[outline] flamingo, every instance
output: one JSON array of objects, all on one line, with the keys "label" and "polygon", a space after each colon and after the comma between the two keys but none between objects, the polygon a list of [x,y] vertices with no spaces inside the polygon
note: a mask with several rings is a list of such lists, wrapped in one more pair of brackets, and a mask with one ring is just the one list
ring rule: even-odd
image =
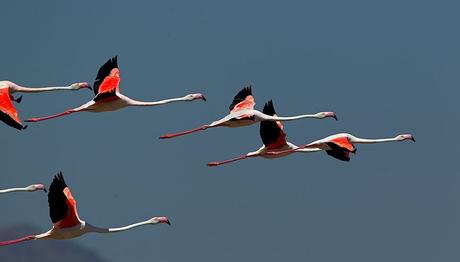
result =
[{"label": "flamingo", "polygon": [[[311,148],[299,149],[299,147],[291,143],[286,141],[286,133],[284,132],[282,123],[279,121],[260,121],[260,137],[264,145],[257,150],[240,156],[232,159],[218,162],[211,162],[206,165],[211,166],[216,166],[241,160],[252,157],[261,157],[269,159],[283,157],[289,155],[295,151],[287,151],[290,150],[296,150],[296,152],[300,152],[307,153],[312,152],[321,151],[321,149],[315,148]],[[263,113],[270,116],[277,117],[276,112],[274,108],[272,99],[265,104],[263,109]],[[288,152],[281,154],[268,154],[271,152]]]},{"label": "flamingo", "polygon": [[299,116],[285,117],[271,116],[263,113],[257,110],[254,110],[255,102],[252,92],[252,87],[248,86],[239,91],[235,96],[229,108],[231,113],[219,120],[212,122],[211,124],[203,125],[197,128],[182,132],[173,134],[167,134],[159,137],[162,139],[166,139],[184,135],[199,131],[221,126],[230,127],[239,127],[251,125],[257,122],[266,121],[289,121],[307,118],[314,118],[321,119],[331,117],[337,120],[337,118],[334,112],[320,112],[315,114],[297,115]]},{"label": "flamingo", "polygon": [[42,190],[46,192],[48,192],[47,191],[46,187],[42,184],[33,184],[26,187],[20,188],[12,188],[0,190],[0,194],[15,192],[19,192],[23,191],[28,192],[34,192],[38,190]]},{"label": "flamingo", "polygon": [[101,66],[97,74],[94,84],[94,89],[95,97],[90,101],[78,107],[64,111],[64,112],[45,117],[27,119],[26,122],[36,122],[56,118],[78,112],[104,112],[117,110],[129,106],[156,106],[174,102],[185,101],[191,101],[199,99],[206,101],[206,98],[201,93],[189,94],[183,97],[169,99],[153,102],[146,102],[134,100],[120,93],[119,88],[120,76],[120,72],[117,61],[117,55],[108,60],[105,64]]},{"label": "flamingo", "polygon": [[415,142],[415,137],[411,134],[401,134],[396,136],[392,138],[372,139],[359,138],[347,133],[339,133],[327,137],[299,147],[295,149],[289,149],[285,151],[275,152],[269,152],[268,154],[272,156],[288,154],[304,149],[318,149],[326,151],[327,154],[337,159],[344,161],[350,161],[350,153],[356,153],[356,148],[354,144],[368,144],[390,142],[399,142],[409,140]]},{"label": "flamingo", "polygon": [[76,200],[74,198],[69,188],[66,184],[61,172],[54,177],[49,189],[48,197],[50,216],[53,226],[49,231],[41,234],[26,236],[18,239],[0,242],[0,246],[4,246],[18,243],[30,240],[45,240],[52,239],[63,240],[75,238],[87,233],[114,233],[128,230],[145,225],[152,225],[164,223],[171,225],[171,224],[168,218],[164,216],[158,217],[154,217],[148,220],[117,228],[101,228],[93,226],[86,222],[81,220],[77,212]]},{"label": "flamingo", "polygon": [[62,90],[78,90],[82,88],[87,88],[92,89],[88,83],[84,82],[75,83],[69,86],[57,87],[37,87],[33,88],[20,86],[10,81],[0,81],[0,120],[6,124],[10,126],[19,130],[27,129],[25,128],[28,127],[23,125],[14,106],[12,102],[20,103],[23,97],[14,98],[13,94],[18,92],[25,93],[33,93],[53,91]]}]

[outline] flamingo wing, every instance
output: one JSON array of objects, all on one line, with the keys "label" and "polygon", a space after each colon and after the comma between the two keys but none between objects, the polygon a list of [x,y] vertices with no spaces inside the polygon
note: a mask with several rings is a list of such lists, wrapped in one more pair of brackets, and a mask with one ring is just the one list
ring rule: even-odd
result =
[{"label": "flamingo wing", "polygon": [[20,130],[25,129],[21,122],[21,121],[15,108],[11,101],[9,92],[9,88],[4,88],[0,89],[0,120],[4,122],[6,124],[12,127]]},{"label": "flamingo wing", "polygon": [[351,143],[347,137],[339,137],[332,139],[328,142],[324,143],[331,149],[326,150],[326,153],[331,156],[337,159],[344,161],[350,161],[350,153],[354,153],[357,151],[356,150],[355,146]]},{"label": "flamingo wing", "polygon": [[94,87],[95,96],[93,100],[96,102],[105,98],[115,96],[117,91],[119,91],[120,74],[117,62],[117,55],[108,60],[105,64],[100,67],[93,85]]},{"label": "flamingo wing", "polygon": [[245,87],[236,94],[230,106],[229,107],[230,113],[233,113],[241,110],[248,109],[254,109],[255,103],[254,96],[253,98],[252,91],[252,86],[247,86],[249,87]]},{"label": "flamingo wing", "polygon": [[50,211],[50,216],[51,220],[55,227],[59,228],[63,228],[72,227],[80,224],[80,221],[77,210],[76,201],[73,197],[70,190],[67,186],[63,177],[61,172],[55,176],[49,188],[48,199]]},{"label": "flamingo wing", "polygon": [[350,161],[350,151],[331,142],[327,142],[329,143],[325,143],[332,149],[326,151],[327,154],[337,159],[344,161]]},{"label": "flamingo wing", "polygon": [[336,144],[336,145],[349,151],[354,153],[356,150],[355,146],[349,141],[348,137],[344,136],[339,136],[341,137],[337,137],[330,140],[329,142],[332,143]]},{"label": "flamingo wing", "polygon": [[[278,121],[261,121],[260,126],[260,135],[263,142],[266,147],[270,149],[277,149],[281,148],[286,145],[286,133],[284,132],[282,123]],[[274,108],[272,100],[270,100],[264,105],[263,112],[264,114],[272,116],[276,116],[276,112]]]}]

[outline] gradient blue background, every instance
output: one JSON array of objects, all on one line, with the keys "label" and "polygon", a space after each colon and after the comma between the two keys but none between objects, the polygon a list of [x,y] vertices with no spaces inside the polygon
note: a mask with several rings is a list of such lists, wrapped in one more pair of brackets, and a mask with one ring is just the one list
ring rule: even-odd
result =
[{"label": "gradient blue background", "polygon": [[[459,121],[458,114],[460,56],[459,3],[454,1],[335,1],[93,1],[2,1],[0,78],[31,86],[69,84],[78,81],[93,81],[99,67],[112,55],[119,55],[122,93],[136,99],[157,100],[202,91],[209,102],[178,103],[155,108],[131,108],[111,113],[84,113],[32,125],[22,132],[0,125],[1,188],[40,182],[49,184],[53,175],[62,170],[78,202],[80,217],[97,226],[118,226],[160,215],[169,215],[174,226],[145,227],[121,234],[105,235],[87,235],[74,241],[91,248],[110,261],[456,261],[460,258],[460,182],[457,166]],[[236,129],[216,129],[172,140],[158,140],[160,134],[188,129],[214,120],[226,114],[232,97],[242,86],[252,84],[258,110],[269,99],[273,99],[279,115],[335,110],[340,120],[309,120],[285,123],[290,142],[300,144],[338,132],[349,132],[360,137],[392,137],[400,133],[413,133],[418,142],[360,146],[350,163],[337,161],[323,153],[296,155],[273,161],[253,159],[217,168],[206,168],[206,162],[224,159],[257,149],[261,144],[258,125]],[[29,223],[46,231],[50,226],[46,194],[9,194],[0,198],[2,226]],[[26,95],[17,107],[22,119],[56,113],[81,104],[92,98],[92,92],[86,91]]]}]

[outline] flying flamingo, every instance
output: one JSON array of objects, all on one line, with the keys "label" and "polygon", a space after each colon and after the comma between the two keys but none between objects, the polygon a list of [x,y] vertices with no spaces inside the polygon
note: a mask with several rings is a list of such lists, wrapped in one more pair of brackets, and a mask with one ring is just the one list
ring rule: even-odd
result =
[{"label": "flying flamingo", "polygon": [[33,88],[20,86],[10,81],[0,81],[0,120],[6,124],[10,126],[19,130],[24,130],[27,126],[23,126],[23,125],[14,106],[12,102],[20,103],[22,99],[22,96],[15,98],[13,96],[14,93],[22,92],[23,93],[33,93],[53,91],[62,90],[78,90],[82,88],[87,88],[91,89],[90,85],[87,82],[75,83],[69,86],[57,87],[39,87]]},{"label": "flying flamingo", "polygon": [[257,110],[254,110],[255,102],[252,92],[251,86],[248,86],[239,91],[233,100],[229,108],[231,113],[219,120],[215,121],[210,124],[204,125],[194,129],[174,134],[167,134],[160,137],[160,139],[165,139],[180,136],[207,129],[221,126],[230,127],[238,127],[251,125],[257,122],[266,121],[287,121],[296,120],[304,118],[314,118],[321,119],[331,117],[337,120],[337,118],[334,112],[321,112],[309,115],[301,115],[289,117],[285,117],[271,116],[263,113]]},{"label": "flying flamingo", "polygon": [[0,242],[0,246],[4,246],[18,243],[30,240],[40,240],[55,239],[62,240],[75,238],[87,233],[112,233],[124,231],[137,227],[145,225],[151,225],[163,223],[170,225],[170,223],[167,217],[154,217],[148,220],[117,228],[101,228],[93,226],[79,218],[77,211],[76,202],[65,182],[62,173],[55,176],[49,188],[48,199],[50,211],[50,215],[53,226],[49,231],[41,234],[26,236],[18,239]]},{"label": "flying flamingo", "polygon": [[55,118],[78,112],[102,112],[118,110],[119,109],[130,106],[156,106],[174,102],[185,101],[191,101],[199,99],[206,101],[205,97],[201,93],[185,95],[184,97],[168,99],[154,102],[146,102],[134,100],[120,93],[119,89],[120,73],[117,62],[117,55],[107,61],[98,71],[94,84],[94,89],[95,97],[90,101],[76,108],[70,109],[61,113],[41,118],[31,118],[25,121],[28,122],[36,122]]},{"label": "flying flamingo", "polygon": [[[261,121],[260,126],[260,136],[264,145],[256,151],[248,153],[232,159],[219,162],[211,162],[206,165],[211,166],[216,166],[241,160],[252,157],[261,157],[269,159],[273,158],[277,158],[287,156],[295,151],[287,151],[290,150],[296,150],[296,152],[302,152],[307,153],[312,152],[321,151],[321,149],[315,148],[310,148],[300,149],[295,145],[291,143],[286,141],[286,133],[284,132],[282,123],[278,121]],[[272,102],[271,100],[265,104],[263,109],[263,113],[267,115],[275,117],[277,116]],[[274,155],[268,154],[271,152],[286,152],[288,153]]]},{"label": "flying flamingo", "polygon": [[47,192],[46,187],[42,184],[33,184],[23,188],[12,188],[0,190],[0,194],[15,192],[19,192],[23,191],[28,192],[33,192],[38,190],[42,190],[46,192]]},{"label": "flying flamingo", "polygon": [[302,149],[318,149],[326,151],[327,154],[337,159],[344,161],[350,161],[350,153],[356,153],[357,148],[353,145],[359,143],[364,144],[368,144],[388,142],[398,142],[408,140],[415,142],[414,136],[410,134],[400,134],[393,138],[373,139],[369,139],[359,138],[347,133],[342,133],[333,135],[327,137],[302,146],[296,149],[289,149],[285,151],[275,152],[269,152],[268,154],[272,156],[288,154],[295,152]]}]

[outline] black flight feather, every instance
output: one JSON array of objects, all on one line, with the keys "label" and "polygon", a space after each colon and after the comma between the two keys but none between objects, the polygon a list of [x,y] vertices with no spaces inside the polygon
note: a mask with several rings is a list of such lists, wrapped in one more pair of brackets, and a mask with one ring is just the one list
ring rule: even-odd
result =
[{"label": "black flight feather", "polygon": [[9,126],[10,126],[19,130],[21,130],[25,129],[25,127],[19,123],[14,120],[11,116],[5,113],[0,110],[0,120],[2,121]]},{"label": "black flight feather", "polygon": [[[267,146],[272,143],[277,141],[282,134],[283,130],[279,127],[276,121],[261,121],[260,126],[260,135],[264,145]],[[264,114],[272,116],[276,114],[276,112],[274,108],[272,100],[271,100],[264,104],[263,112]]]},{"label": "black flight feather", "polygon": [[52,222],[55,223],[60,221],[64,218],[68,211],[67,198],[63,191],[67,186],[63,177],[62,172],[61,172],[54,176],[53,180],[49,188],[48,198],[50,217]]},{"label": "black flight feather", "polygon": [[337,159],[344,161],[350,161],[350,158],[349,153],[352,152],[356,152],[356,148],[354,151],[349,151],[349,150],[339,146],[332,142],[327,142],[329,143],[325,143],[332,149],[326,151],[327,154]]}]

